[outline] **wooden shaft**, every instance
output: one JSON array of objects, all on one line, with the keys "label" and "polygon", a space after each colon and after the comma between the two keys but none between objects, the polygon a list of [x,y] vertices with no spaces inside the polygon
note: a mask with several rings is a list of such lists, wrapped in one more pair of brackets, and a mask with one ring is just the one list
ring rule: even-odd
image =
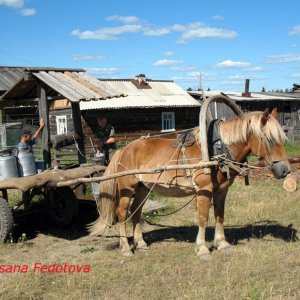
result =
[{"label": "wooden shaft", "polygon": [[39,117],[44,119],[45,125],[42,131],[41,138],[42,139],[43,157],[45,164],[45,165],[48,170],[51,166],[51,157],[50,146],[49,144],[50,138],[49,107],[48,105],[46,91],[45,86],[42,82],[38,82],[37,85],[38,100],[39,112]]},{"label": "wooden shaft", "polygon": [[194,164],[178,165],[162,166],[150,169],[146,169],[142,170],[138,169],[130,170],[117,173],[111,175],[98,177],[88,178],[79,178],[72,180],[62,182],[54,183],[54,186],[57,187],[69,186],[75,184],[82,183],[99,182],[108,180],[113,179],[118,177],[122,177],[130,175],[141,174],[149,174],[160,173],[164,171],[178,170],[193,169],[200,169],[200,168],[216,166],[218,165],[218,161],[212,161],[208,162],[201,162]]},{"label": "wooden shaft", "polygon": [[79,103],[72,102],[72,112],[74,128],[75,132],[79,135],[80,138],[78,142],[78,148],[79,148],[78,152],[78,156],[79,164],[87,163],[86,162],[85,152],[84,141],[84,137],[81,120],[81,115]]}]

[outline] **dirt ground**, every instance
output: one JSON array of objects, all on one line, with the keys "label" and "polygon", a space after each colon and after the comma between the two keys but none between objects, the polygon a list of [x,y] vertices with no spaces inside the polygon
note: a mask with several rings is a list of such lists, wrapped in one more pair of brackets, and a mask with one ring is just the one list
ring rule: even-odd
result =
[{"label": "dirt ground", "polygon": [[[0,299],[134,299],[288,299],[293,300],[300,299],[300,261],[299,257],[300,243],[298,238],[300,226],[300,197],[299,190],[294,193],[288,194],[282,190],[282,181],[274,180],[251,180],[251,187],[245,187],[242,180],[238,180],[231,189],[228,197],[226,211],[226,233],[228,241],[232,244],[232,252],[227,254],[212,250],[212,259],[208,261],[198,260],[193,249],[197,232],[197,219],[193,202],[175,215],[155,218],[153,214],[144,217],[145,240],[150,244],[151,251],[138,253],[128,258],[120,255],[117,237],[101,238],[88,236],[84,226],[96,218],[95,208],[90,205],[80,205],[80,218],[67,228],[59,228],[49,225],[44,214],[32,215],[18,221],[13,243],[0,245],[0,266],[15,265],[28,266],[28,270],[23,272],[2,273],[0,268]],[[190,199],[171,199],[163,199],[173,209],[185,203]],[[213,217],[211,216],[207,236],[208,245],[212,245],[213,237]],[[81,272],[64,271],[58,268],[67,268],[72,265],[82,267]],[[53,265],[59,266],[55,273],[45,267],[34,270],[34,266]]]}]

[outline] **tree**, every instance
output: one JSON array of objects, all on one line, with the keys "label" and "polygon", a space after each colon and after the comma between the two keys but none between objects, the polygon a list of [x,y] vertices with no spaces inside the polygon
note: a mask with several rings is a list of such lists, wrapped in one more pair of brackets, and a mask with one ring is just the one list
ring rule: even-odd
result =
[{"label": "tree", "polygon": [[193,88],[189,87],[188,86],[187,91],[192,91],[192,89]]},{"label": "tree", "polygon": [[208,86],[207,91],[210,91],[210,88]]},{"label": "tree", "polygon": [[265,93],[266,92],[265,87],[262,87],[262,88],[261,92]]}]

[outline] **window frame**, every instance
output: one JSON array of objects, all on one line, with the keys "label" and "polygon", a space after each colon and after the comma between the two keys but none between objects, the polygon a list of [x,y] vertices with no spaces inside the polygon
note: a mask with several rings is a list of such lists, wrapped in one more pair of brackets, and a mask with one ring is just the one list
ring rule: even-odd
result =
[{"label": "window frame", "polygon": [[[60,116],[56,116],[57,134],[57,135],[66,134],[68,133],[67,119],[68,121],[67,115],[58,115]],[[61,124],[64,124],[65,132],[61,132]],[[65,120],[65,123],[61,122],[61,120]]]},{"label": "window frame", "polygon": [[[175,127],[175,112],[173,111],[165,111],[161,113],[161,132],[174,132],[176,130]],[[164,128],[164,124],[165,118],[163,117],[167,115],[171,115],[171,119],[169,119],[168,117],[167,122],[169,121],[171,122],[171,126],[170,127],[172,128],[168,129]]]}]

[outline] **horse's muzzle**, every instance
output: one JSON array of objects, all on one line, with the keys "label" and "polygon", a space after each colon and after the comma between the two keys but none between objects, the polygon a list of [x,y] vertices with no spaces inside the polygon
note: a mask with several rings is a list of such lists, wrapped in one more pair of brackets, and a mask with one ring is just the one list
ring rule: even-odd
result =
[{"label": "horse's muzzle", "polygon": [[282,179],[286,177],[291,171],[289,164],[285,161],[277,161],[272,163],[271,170],[274,175],[277,179]]}]

